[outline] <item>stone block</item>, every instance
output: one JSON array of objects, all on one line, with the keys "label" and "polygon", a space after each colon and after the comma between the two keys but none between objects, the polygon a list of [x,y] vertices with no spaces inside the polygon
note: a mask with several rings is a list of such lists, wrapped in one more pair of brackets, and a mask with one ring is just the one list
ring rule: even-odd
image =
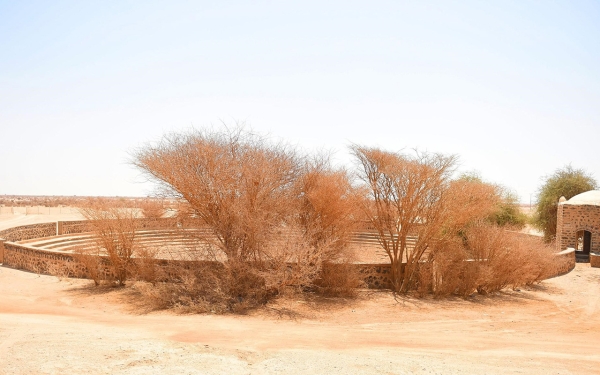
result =
[{"label": "stone block", "polygon": [[0,238],[0,264],[4,263],[4,243],[6,240],[2,238]]}]

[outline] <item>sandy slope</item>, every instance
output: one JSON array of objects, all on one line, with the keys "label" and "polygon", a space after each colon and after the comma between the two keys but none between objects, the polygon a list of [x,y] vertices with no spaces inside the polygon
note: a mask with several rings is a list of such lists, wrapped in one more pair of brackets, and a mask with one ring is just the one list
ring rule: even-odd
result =
[{"label": "sandy slope", "polygon": [[52,374],[75,373],[100,374],[139,374],[156,373],[179,374],[347,374],[600,374],[600,325],[599,302],[600,270],[579,264],[575,271],[566,276],[544,282],[542,287],[467,301],[460,299],[447,301],[404,299],[395,300],[388,292],[364,293],[356,302],[343,303],[334,300],[317,302],[288,300],[247,316],[178,315],[168,312],[149,312],[132,291],[91,288],[86,280],[62,280],[0,267],[0,374]]}]

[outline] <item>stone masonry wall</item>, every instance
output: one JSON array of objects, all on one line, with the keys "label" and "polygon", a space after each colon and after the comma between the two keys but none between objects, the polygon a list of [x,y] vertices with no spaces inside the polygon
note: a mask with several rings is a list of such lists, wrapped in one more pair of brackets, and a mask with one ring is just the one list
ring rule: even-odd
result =
[{"label": "stone masonry wall", "polygon": [[592,238],[590,252],[595,253],[600,253],[600,206],[588,205],[579,205],[559,204],[557,222],[557,237],[556,239],[558,251],[577,247],[577,232],[583,230],[588,231],[592,233]]},{"label": "stone masonry wall", "polygon": [[563,217],[564,209],[564,205],[559,203],[558,205],[557,214],[557,225],[556,236],[555,240],[556,250],[560,252],[561,251],[567,248],[567,246],[563,246],[562,241],[562,237],[561,233],[563,232],[564,224]]},{"label": "stone masonry wall", "polygon": [[[38,249],[25,245],[11,242],[39,237],[55,236],[58,229],[70,233],[79,233],[85,229],[89,229],[89,223],[79,222],[62,222],[62,226],[55,223],[39,224],[13,228],[0,232],[0,237],[5,236],[11,240],[4,242],[0,239],[0,261],[6,266],[38,273],[64,277],[72,277],[89,278],[89,271],[86,267],[84,259],[80,259],[78,255]],[[391,288],[391,264],[355,264],[368,288],[379,289]],[[557,268],[553,276],[557,276],[568,272],[574,268],[575,264],[574,251],[564,251],[555,255],[564,259]],[[154,221],[144,221],[141,226],[148,229],[158,226],[163,228],[172,226],[174,222],[152,220]],[[109,268],[105,258],[94,262],[105,279],[111,277]],[[168,268],[172,261],[164,260],[155,260],[156,265]],[[173,261],[173,265],[181,266],[181,261]]]},{"label": "stone masonry wall", "polygon": [[555,254],[555,256],[559,260],[556,264],[554,269],[550,277],[555,277],[563,275],[568,273],[574,269],[576,264],[575,251],[572,249],[568,249]]},{"label": "stone masonry wall", "polygon": [[34,238],[38,238],[52,236],[56,235],[57,226],[56,222],[49,223],[35,224],[16,227],[11,228],[0,231],[0,238],[4,238],[6,240],[11,242],[15,242]]},{"label": "stone masonry wall", "polygon": [[392,285],[391,278],[391,264],[357,264],[358,269],[367,288],[374,289],[391,289]]},{"label": "stone masonry wall", "polygon": [[57,235],[62,235],[83,233],[92,231],[93,227],[91,226],[89,221],[85,220],[80,220],[78,221],[61,221],[57,223]]},{"label": "stone masonry wall", "polygon": [[36,249],[21,245],[8,242],[4,244],[5,250],[5,254],[3,264],[9,267],[33,272],[41,274],[45,274],[59,276],[82,277],[87,277],[87,271],[84,265],[74,259],[71,254],[64,254]]}]

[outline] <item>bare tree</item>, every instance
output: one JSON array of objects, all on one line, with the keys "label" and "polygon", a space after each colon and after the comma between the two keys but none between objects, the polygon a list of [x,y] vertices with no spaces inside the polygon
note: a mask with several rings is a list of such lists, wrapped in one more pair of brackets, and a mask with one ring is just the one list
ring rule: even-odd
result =
[{"label": "bare tree", "polygon": [[432,244],[447,217],[445,196],[457,157],[417,152],[411,155],[384,151],[376,148],[353,146],[351,149],[360,166],[359,177],[369,190],[370,200],[365,206],[365,211],[372,225],[378,233],[379,241],[389,258],[391,265],[391,276],[394,289],[399,292],[408,292],[417,277],[418,263]]}]

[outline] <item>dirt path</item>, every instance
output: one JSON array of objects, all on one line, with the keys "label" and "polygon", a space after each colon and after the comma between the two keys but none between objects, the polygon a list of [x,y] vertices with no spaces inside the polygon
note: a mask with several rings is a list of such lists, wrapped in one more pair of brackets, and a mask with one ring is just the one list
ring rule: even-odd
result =
[{"label": "dirt path", "polygon": [[140,374],[155,373],[178,374],[561,374],[600,374],[600,270],[579,264],[569,275],[546,281],[538,288],[507,293],[492,297],[445,301],[404,299],[396,300],[387,292],[364,293],[356,302],[344,303],[335,300],[315,302],[287,300],[247,316],[176,315],[170,312],[148,312],[129,291],[90,288],[85,280],[62,280],[0,267],[0,374],[52,374],[75,373],[100,374]]}]

